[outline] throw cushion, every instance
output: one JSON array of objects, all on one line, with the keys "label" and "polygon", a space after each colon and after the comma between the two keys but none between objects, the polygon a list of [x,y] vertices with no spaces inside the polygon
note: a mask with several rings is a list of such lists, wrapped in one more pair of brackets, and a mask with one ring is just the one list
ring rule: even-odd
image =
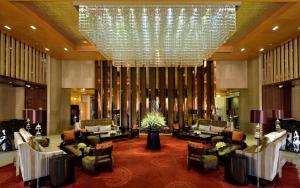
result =
[{"label": "throw cushion", "polygon": [[99,131],[99,127],[97,126],[86,126],[85,129],[89,132],[98,132]]},{"label": "throw cushion", "polygon": [[73,130],[67,130],[69,131],[64,131],[63,133],[64,137],[62,138],[64,138],[64,142],[67,143],[69,143],[75,141],[75,131]]},{"label": "throw cushion", "polygon": [[209,144],[199,143],[189,141],[188,143],[191,147],[198,148],[208,148],[211,146]]},{"label": "throw cushion", "polygon": [[28,143],[32,149],[33,148],[35,151],[42,151],[39,144],[34,138],[35,137],[30,137],[28,141]]},{"label": "throw cushion", "polygon": [[99,144],[96,145],[96,149],[103,149],[108,148],[112,146],[112,142],[110,141],[111,142],[107,142]]},{"label": "throw cushion", "polygon": [[210,131],[210,127],[212,126],[208,125],[201,125],[200,123],[199,128],[199,130],[204,131]]},{"label": "throw cushion", "polygon": [[244,133],[242,132],[237,131],[233,131],[232,134],[232,141],[242,141],[243,137],[244,137]]},{"label": "throw cushion", "polygon": [[136,124],[134,124],[132,128],[133,129],[139,129],[139,126]]},{"label": "throw cushion", "polygon": [[179,128],[179,124],[175,123],[177,124],[173,124],[173,128],[176,130],[180,129]]},{"label": "throw cushion", "polygon": [[101,132],[110,132],[108,131],[112,130],[111,125],[98,125],[100,133]]},{"label": "throw cushion", "polygon": [[224,129],[224,127],[212,126],[211,127],[211,131],[214,132],[222,132]]}]

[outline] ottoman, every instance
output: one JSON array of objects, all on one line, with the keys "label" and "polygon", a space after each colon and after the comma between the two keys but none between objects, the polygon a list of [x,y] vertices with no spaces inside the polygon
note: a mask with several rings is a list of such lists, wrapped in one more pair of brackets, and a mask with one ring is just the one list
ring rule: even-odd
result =
[{"label": "ottoman", "polygon": [[83,169],[92,174],[96,174],[97,172],[96,167],[96,163],[95,156],[86,156],[82,158],[82,165]]},{"label": "ottoman", "polygon": [[218,167],[218,157],[214,155],[203,155],[202,158],[203,156],[202,162],[202,166],[204,170],[215,169],[219,168]]}]

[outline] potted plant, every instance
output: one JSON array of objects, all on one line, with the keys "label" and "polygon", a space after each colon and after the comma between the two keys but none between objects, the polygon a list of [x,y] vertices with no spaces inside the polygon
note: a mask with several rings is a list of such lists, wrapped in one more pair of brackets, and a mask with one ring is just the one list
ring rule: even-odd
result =
[{"label": "potted plant", "polygon": [[153,150],[160,149],[160,145],[159,130],[161,127],[165,126],[165,120],[161,113],[154,111],[155,112],[150,112],[146,114],[146,116],[142,119],[141,126],[142,128],[147,129],[148,129],[147,146],[147,148]]}]

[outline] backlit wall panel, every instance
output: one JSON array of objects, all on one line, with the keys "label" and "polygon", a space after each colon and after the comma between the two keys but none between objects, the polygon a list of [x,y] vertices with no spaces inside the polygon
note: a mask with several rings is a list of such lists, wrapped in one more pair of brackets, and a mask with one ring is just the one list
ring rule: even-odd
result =
[{"label": "backlit wall panel", "polygon": [[[18,79],[35,83],[46,84],[46,54],[38,49],[34,48],[2,31],[0,31],[0,75]],[[41,72],[39,69],[45,70]]]}]

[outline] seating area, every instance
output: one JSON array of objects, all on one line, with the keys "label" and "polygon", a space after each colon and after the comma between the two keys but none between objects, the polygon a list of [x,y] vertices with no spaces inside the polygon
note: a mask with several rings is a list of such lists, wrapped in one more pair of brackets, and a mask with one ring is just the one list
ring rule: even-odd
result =
[{"label": "seating area", "polygon": [[195,188],[278,187],[283,188],[300,187],[300,0],[254,0],[226,1],[150,0],[144,1],[122,0],[107,1],[99,0],[0,0],[0,25],[0,188],[42,187],[91,188],[95,187],[108,188]]}]

